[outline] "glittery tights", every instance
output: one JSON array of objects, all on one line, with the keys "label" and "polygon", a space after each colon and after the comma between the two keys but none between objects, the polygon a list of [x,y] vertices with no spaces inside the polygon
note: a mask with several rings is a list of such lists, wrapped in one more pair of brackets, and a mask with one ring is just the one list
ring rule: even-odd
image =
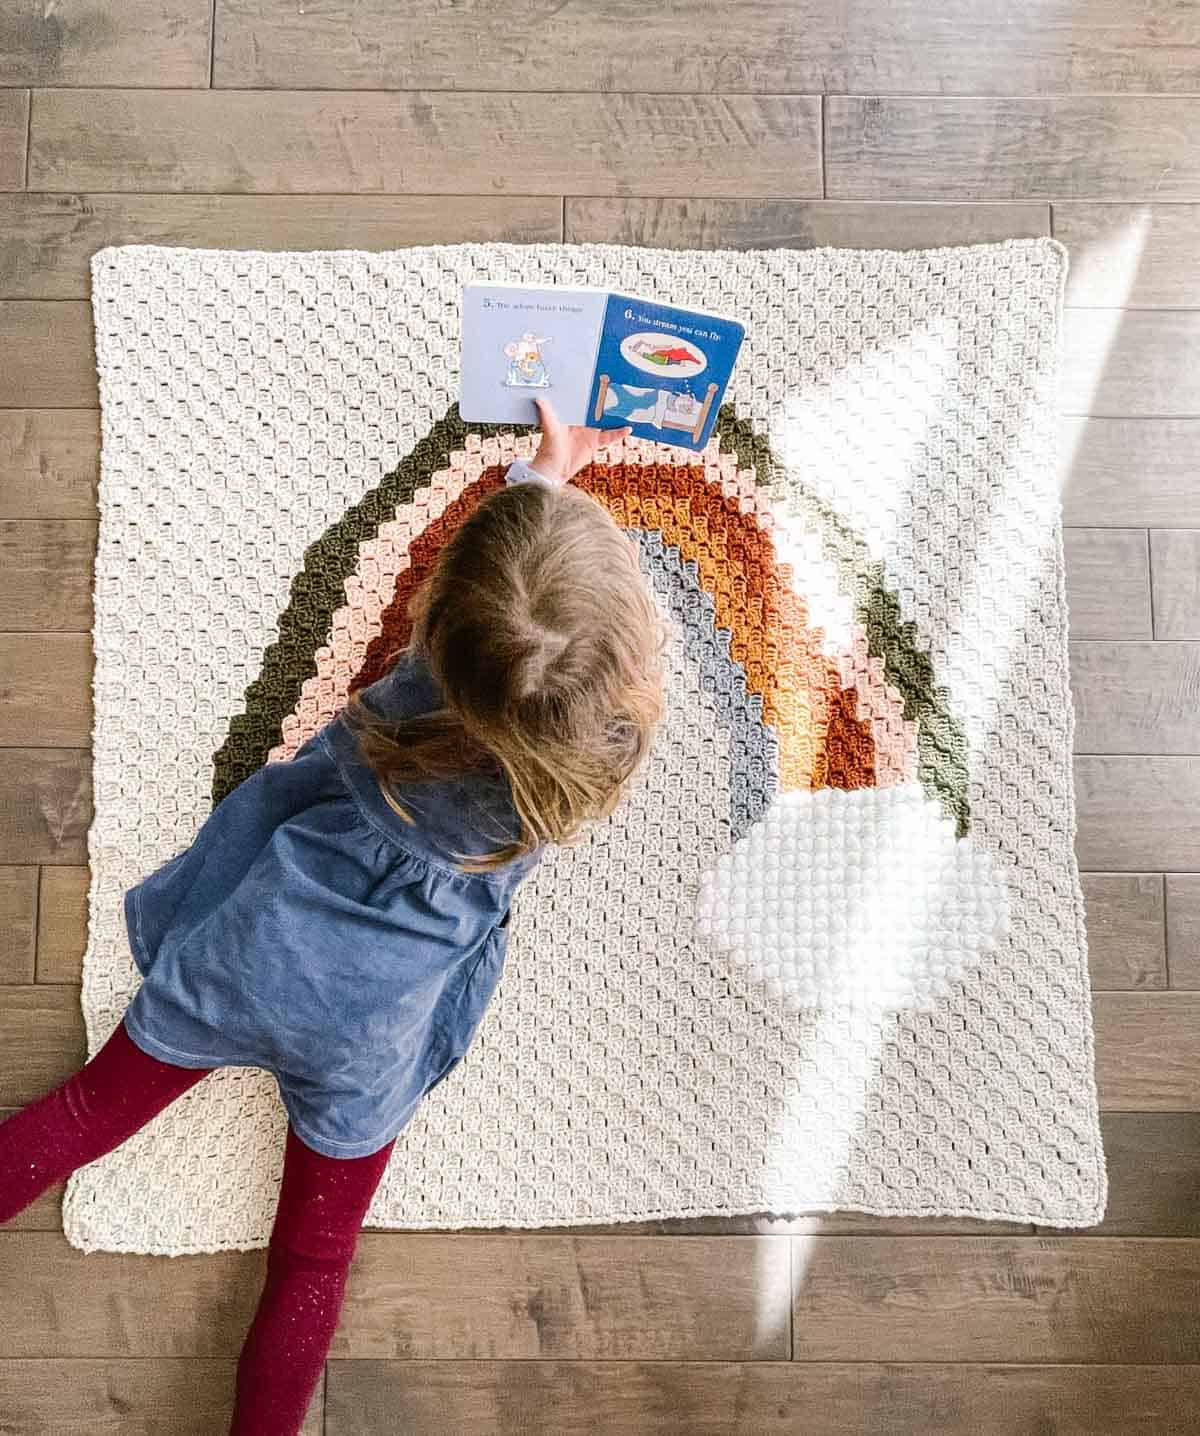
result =
[{"label": "glittery tights", "polygon": [[[237,1367],[236,1402],[230,1436],[290,1436],[300,1430],[339,1318],[347,1277],[362,1222],[395,1142],[366,1157],[331,1159],[308,1148],[289,1126],[280,1194],[268,1251],[265,1285]],[[64,1083],[0,1124],[0,1225],[14,1217],[53,1184],[116,1147],[207,1074],[208,1069],[186,1069],[162,1062],[139,1049],[120,1023],[95,1056]]]},{"label": "glittery tights", "polygon": [[110,1152],[206,1075],[207,1069],[187,1069],[162,1062],[138,1049],[121,1022],[95,1056],[61,1085],[0,1124],[0,1224],[10,1220],[47,1189],[80,1167]]},{"label": "glittery tights", "polygon": [[238,1363],[236,1408],[229,1436],[289,1436],[300,1429],[338,1321],[347,1277],[362,1222],[395,1142],[368,1156],[349,1159],[331,1159],[308,1148],[289,1126],[279,1202],[269,1249],[264,1289]]}]

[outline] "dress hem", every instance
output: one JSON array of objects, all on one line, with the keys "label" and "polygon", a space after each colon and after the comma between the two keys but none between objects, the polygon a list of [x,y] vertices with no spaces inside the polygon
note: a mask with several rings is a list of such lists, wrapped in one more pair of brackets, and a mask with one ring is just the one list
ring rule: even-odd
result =
[{"label": "dress hem", "polygon": [[346,1160],[373,1155],[396,1138],[408,1121],[407,1117],[390,1137],[366,1139],[352,1143],[340,1143],[316,1136],[306,1123],[297,1119],[279,1072],[257,1060],[223,1058],[218,1062],[192,1054],[181,1053],[149,1035],[127,1013],[121,1019],[130,1039],[147,1054],[170,1065],[187,1069],[215,1071],[222,1067],[246,1067],[269,1072],[275,1079],[289,1123],[301,1140],[314,1151],[331,1159]]}]

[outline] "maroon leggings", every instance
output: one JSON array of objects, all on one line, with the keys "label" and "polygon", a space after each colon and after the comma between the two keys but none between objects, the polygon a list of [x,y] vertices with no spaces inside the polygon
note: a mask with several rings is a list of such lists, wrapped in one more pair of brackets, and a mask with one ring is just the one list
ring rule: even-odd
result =
[{"label": "maroon leggings", "polygon": [[[231,1436],[287,1436],[300,1430],[338,1321],[347,1277],[363,1218],[387,1164],[394,1141],[368,1157],[332,1159],[309,1149],[289,1126],[280,1195],[268,1251],[265,1285],[239,1359]],[[11,1219],[51,1185],[118,1146],[212,1069],[181,1069],[145,1053],[130,1039],[122,1022],[97,1054],[64,1084],[0,1124],[0,1225]]]}]

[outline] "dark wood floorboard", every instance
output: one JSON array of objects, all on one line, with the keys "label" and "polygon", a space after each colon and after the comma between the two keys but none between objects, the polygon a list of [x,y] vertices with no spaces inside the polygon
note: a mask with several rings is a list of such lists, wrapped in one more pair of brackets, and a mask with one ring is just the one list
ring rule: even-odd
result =
[{"label": "dark wood floorboard", "polygon": [[1164,877],[1157,873],[1092,873],[1081,874],[1085,906],[1091,979],[1094,990],[1162,989],[1168,986],[1164,908]]},{"label": "dark wood floorboard", "polygon": [[1200,1399],[1200,1368],[1193,1366],[1014,1366],[923,1363],[917,1364],[755,1363],[751,1364],[438,1362],[413,1364],[335,1360],[328,1364],[326,1417],[329,1436],[443,1436],[447,1431],[504,1436],[549,1432],[562,1436],[792,1436],[926,1435],[949,1431],[988,1436],[1195,1436],[1195,1410]]},{"label": "dark wood floorboard", "polygon": [[[100,438],[99,412],[94,409],[15,409],[0,409],[0,518],[75,519],[95,520],[98,516],[96,497],[99,470]],[[6,242],[0,231],[0,248]]]},{"label": "dark wood floorboard", "polygon": [[794,1308],[794,1360],[1009,1361],[1196,1363],[1200,1360],[1200,1313],[1192,1299],[1200,1276],[1200,1244],[1185,1240],[1088,1237],[990,1238],[861,1237],[793,1237]]},{"label": "dark wood floorboard", "polygon": [[131,243],[266,250],[387,249],[410,245],[487,241],[526,243],[559,241],[562,203],[557,197],[418,195],[162,195],[19,193],[0,196],[0,298],[37,299],[87,299],[90,293],[89,262],[96,250],[112,244]]},{"label": "dark wood floorboard", "polygon": [[1200,873],[1167,874],[1165,881],[1167,961],[1170,988],[1175,989],[1200,989]]},{"label": "dark wood floorboard", "polygon": [[211,7],[193,0],[120,0],[116,3],[49,4],[39,0],[6,0],[0,7],[0,85],[67,86],[208,86],[209,76]]},{"label": "dark wood floorboard", "polygon": [[0,982],[25,984],[34,981],[36,974],[36,947],[38,916],[38,869],[34,866],[0,866]]},{"label": "dark wood floorboard", "polygon": [[200,91],[44,90],[35,93],[30,133],[29,188],[36,190],[86,190],[291,193],[513,194],[628,193],[637,189],[665,195],[744,193],[765,197],[821,194],[820,99],[816,96],[512,94],[490,92],[330,93],[283,91]]},{"label": "dark wood floorboard", "polygon": [[[19,1433],[42,1433],[46,1436],[212,1436],[227,1429],[231,1412],[235,1372],[235,1360],[198,1357],[121,1360],[90,1359],[0,1360],[0,1431]],[[322,1436],[325,1393],[323,1376],[300,1436]]]},{"label": "dark wood floorboard", "polygon": [[29,93],[25,90],[0,90],[0,190],[18,190],[25,184],[26,151],[29,117]]},{"label": "dark wood floorboard", "polygon": [[4,803],[0,810],[0,864],[63,863],[79,865],[86,862],[86,837],[91,818],[91,762],[87,749],[40,749],[0,748],[0,789],[4,794]]},{"label": "dark wood floorboard", "polygon": [[1200,97],[1090,95],[1073,97],[1055,96],[1012,98],[871,97],[829,96],[826,101],[827,196],[840,199],[1059,199],[1200,201]]},{"label": "dark wood floorboard", "polygon": [[1196,33],[1188,0],[1161,0],[1144,13],[1114,0],[1064,6],[1054,0],[1014,0],[1001,9],[978,0],[955,0],[950,5],[836,6],[813,0],[692,0],[685,21],[672,9],[639,8],[631,31],[629,8],[618,0],[539,14],[536,46],[523,33],[528,14],[513,2],[472,5],[467,12],[425,0],[370,0],[301,8],[287,0],[219,0],[213,79],[217,86],[304,88],[423,88],[685,93],[710,91],[1010,94],[1085,91],[1196,91]]},{"label": "dark wood floorboard", "polygon": [[616,243],[668,248],[754,249],[828,246],[901,249],[984,242],[1049,234],[1050,206],[1039,202],[963,204],[802,200],[677,199],[583,197],[566,199],[566,239],[573,243]]},{"label": "dark wood floorboard", "polygon": [[1130,755],[1080,755],[1074,760],[1078,822],[1077,853],[1084,869],[1105,871],[1200,870],[1200,757]]},{"label": "dark wood floorboard", "polygon": [[0,300],[0,350],[7,359],[0,373],[0,408],[34,407],[95,408],[98,401],[90,304],[82,300],[57,302],[14,300]]}]

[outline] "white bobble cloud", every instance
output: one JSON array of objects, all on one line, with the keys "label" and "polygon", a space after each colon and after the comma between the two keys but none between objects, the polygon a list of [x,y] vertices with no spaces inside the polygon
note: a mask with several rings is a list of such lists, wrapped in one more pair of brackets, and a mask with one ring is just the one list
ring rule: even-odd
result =
[{"label": "white bobble cloud", "polygon": [[779,794],[764,818],[702,875],[696,913],[698,934],[748,968],[772,993],[794,1008],[866,1007],[876,1009],[929,1008],[945,995],[957,980],[994,950],[1007,928],[1007,891],[992,855],[966,838],[957,839],[953,822],[916,782],[879,789],[802,791]]}]

